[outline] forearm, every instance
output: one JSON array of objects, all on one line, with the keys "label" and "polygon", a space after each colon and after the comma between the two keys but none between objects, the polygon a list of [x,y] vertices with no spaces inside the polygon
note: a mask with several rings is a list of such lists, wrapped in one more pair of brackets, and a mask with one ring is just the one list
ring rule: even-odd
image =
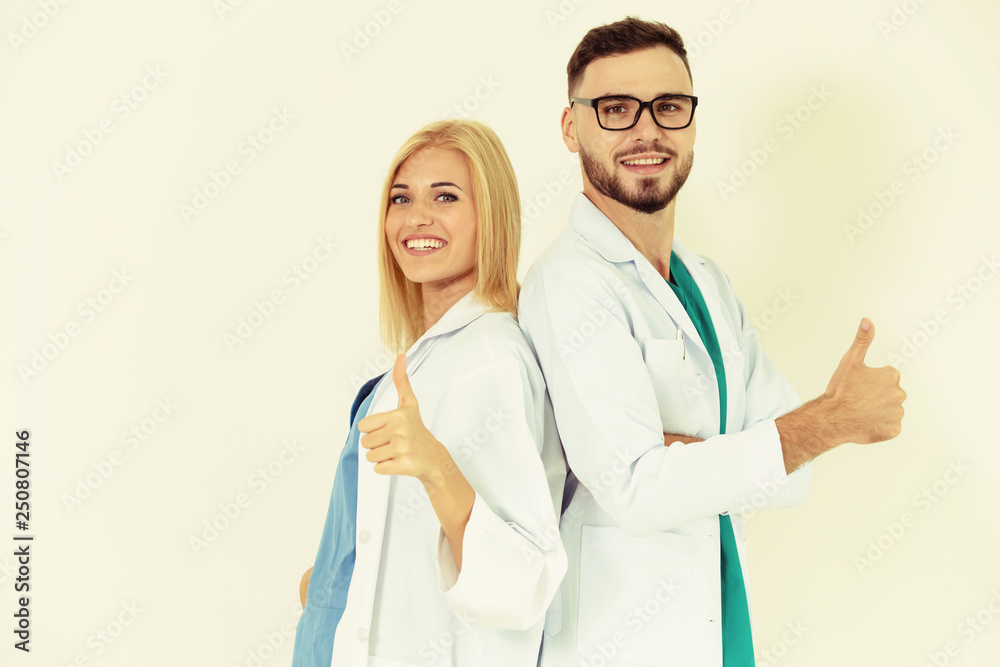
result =
[{"label": "forearm", "polygon": [[833,407],[828,397],[821,396],[804,404],[795,410],[777,418],[775,422],[780,438],[786,473],[791,473],[809,461],[845,442],[841,435],[845,425],[838,422],[842,418]]},{"label": "forearm", "polygon": [[462,566],[462,548],[466,526],[467,527],[475,499],[475,492],[467,480],[455,464],[450,459],[443,465],[441,470],[421,480],[453,554],[459,572]]}]

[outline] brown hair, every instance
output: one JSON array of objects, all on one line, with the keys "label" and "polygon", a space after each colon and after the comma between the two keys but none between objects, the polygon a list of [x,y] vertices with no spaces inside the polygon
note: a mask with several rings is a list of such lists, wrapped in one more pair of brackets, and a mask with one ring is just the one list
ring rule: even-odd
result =
[{"label": "brown hair", "polygon": [[678,32],[663,23],[647,21],[634,17],[626,17],[625,19],[591,29],[583,38],[572,55],[567,66],[568,84],[568,94],[571,98],[575,89],[579,86],[587,66],[596,59],[613,55],[619,55],[664,44],[680,57],[692,81],[691,72],[683,40]]}]

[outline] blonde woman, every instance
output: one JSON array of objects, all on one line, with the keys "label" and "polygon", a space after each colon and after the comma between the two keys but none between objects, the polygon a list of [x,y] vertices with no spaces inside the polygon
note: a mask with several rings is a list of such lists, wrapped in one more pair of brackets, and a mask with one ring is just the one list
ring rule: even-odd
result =
[{"label": "blonde woman", "polygon": [[520,206],[515,177],[507,153],[493,131],[478,122],[451,119],[426,126],[404,144],[388,169],[379,213],[380,319],[385,346],[400,351],[393,371],[363,386],[352,410],[352,430],[340,462],[315,567],[302,580],[308,592],[296,636],[293,666],[343,665],[394,667],[408,665],[517,667],[536,664],[545,614],[565,572],[566,558],[558,536],[558,517],[566,471],[542,375],[515,319],[518,290],[516,275],[520,236]]}]

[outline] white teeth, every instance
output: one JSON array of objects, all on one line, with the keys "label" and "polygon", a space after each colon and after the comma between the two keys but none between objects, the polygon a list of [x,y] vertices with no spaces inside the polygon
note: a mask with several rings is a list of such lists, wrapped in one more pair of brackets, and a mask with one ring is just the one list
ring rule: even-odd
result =
[{"label": "white teeth", "polygon": [[406,247],[410,249],[422,250],[429,249],[435,249],[443,247],[446,243],[444,241],[437,239],[428,239],[412,239],[405,242]]},{"label": "white teeth", "polygon": [[622,161],[626,165],[656,165],[661,164],[666,160],[663,158],[646,158],[642,159],[630,160]]}]

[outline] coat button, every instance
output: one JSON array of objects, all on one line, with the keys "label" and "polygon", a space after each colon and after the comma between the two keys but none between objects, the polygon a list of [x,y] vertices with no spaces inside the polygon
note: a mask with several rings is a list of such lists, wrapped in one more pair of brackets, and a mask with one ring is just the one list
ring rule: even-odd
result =
[{"label": "coat button", "polygon": [[368,631],[363,628],[359,628],[356,633],[357,639],[362,642],[366,641],[368,638]]},{"label": "coat button", "polygon": [[361,530],[358,537],[359,543],[363,545],[368,543],[370,539],[370,532],[367,530]]}]

